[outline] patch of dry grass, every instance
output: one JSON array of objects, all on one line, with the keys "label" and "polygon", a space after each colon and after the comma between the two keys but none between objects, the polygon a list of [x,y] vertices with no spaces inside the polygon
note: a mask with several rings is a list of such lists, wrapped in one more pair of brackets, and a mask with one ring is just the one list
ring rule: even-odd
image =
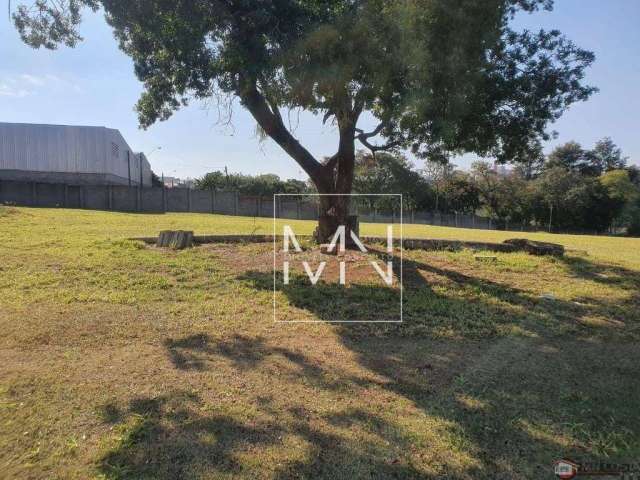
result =
[{"label": "patch of dry grass", "polygon": [[[587,459],[634,460],[640,453],[638,405],[640,399],[638,329],[640,273],[640,240],[598,237],[527,235],[581,250],[562,260],[517,254],[497,254],[497,263],[476,262],[471,252],[405,252],[404,321],[403,325],[272,324],[271,245],[212,245],[181,252],[163,251],[123,239],[169,228],[192,229],[200,233],[270,233],[271,220],[191,214],[143,215],[43,209],[16,209],[0,219],[0,465],[6,478],[212,479],[235,478],[551,478],[551,461],[564,455]],[[327,256],[308,250],[293,259],[291,285],[278,284],[276,299],[281,313],[292,318],[330,319],[356,312],[364,316],[394,314],[398,284],[388,288],[362,268],[370,258],[353,258],[349,289],[338,288],[328,277],[312,291],[302,278],[301,259],[314,266]],[[405,236],[495,241],[522,234],[405,225]],[[383,234],[378,225],[363,225],[364,234]],[[300,221],[295,230],[309,234],[313,224]],[[550,292],[556,300],[539,298]],[[335,263],[326,270],[335,275]]]}]

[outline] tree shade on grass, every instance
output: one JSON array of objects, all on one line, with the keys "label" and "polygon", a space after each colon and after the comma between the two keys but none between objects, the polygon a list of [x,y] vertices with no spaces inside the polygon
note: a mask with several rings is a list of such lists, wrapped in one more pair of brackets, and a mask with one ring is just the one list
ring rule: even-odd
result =
[{"label": "tree shade on grass", "polygon": [[[638,239],[525,233],[527,238],[560,242],[569,249],[564,259],[516,253],[496,253],[496,262],[476,262],[472,252],[405,252],[405,322],[397,325],[273,325],[272,244],[212,245],[177,251],[144,246],[124,238],[183,228],[200,233],[270,233],[271,220],[201,214],[136,214],[55,209],[1,208],[0,213],[0,458],[3,478],[125,479],[186,480],[318,478],[323,480],[378,479],[551,479],[553,461],[566,456],[579,460],[606,461],[635,459],[640,448],[640,381],[640,251]],[[321,281],[315,291],[297,279],[305,273],[295,264],[290,285],[277,287],[276,295],[281,315],[320,320],[351,312],[379,315],[395,309],[396,291],[353,276],[350,290],[340,295],[336,284]],[[408,236],[496,241],[520,235],[504,232],[407,225]],[[294,221],[295,232],[311,233],[314,222]],[[384,234],[383,225],[362,224],[363,234]],[[305,253],[314,267],[318,255],[310,247]]]}]

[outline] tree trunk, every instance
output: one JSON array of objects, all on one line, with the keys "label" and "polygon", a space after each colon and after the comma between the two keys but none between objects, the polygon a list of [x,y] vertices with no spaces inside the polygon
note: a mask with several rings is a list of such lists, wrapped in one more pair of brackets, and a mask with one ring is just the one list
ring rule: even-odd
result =
[{"label": "tree trunk", "polygon": [[320,208],[320,212],[318,220],[318,225],[314,234],[314,239],[319,243],[329,243],[340,226],[345,226],[346,241],[347,245],[352,243],[350,233],[351,230],[355,230],[357,234],[357,228],[354,224],[355,220],[349,213],[350,199],[349,195],[344,195],[329,193],[325,193],[319,197]]},{"label": "tree trunk", "polygon": [[358,234],[357,220],[349,215],[355,163],[355,125],[353,119],[346,115],[337,114],[340,138],[338,152],[334,160],[335,167],[326,169],[321,177],[313,179],[320,195],[320,201],[319,223],[314,236],[315,240],[319,243],[326,243],[330,241],[339,227],[345,226],[346,246],[354,246],[350,233],[353,229]]},{"label": "tree trunk", "polygon": [[319,213],[318,226],[314,234],[314,239],[320,244],[330,242],[339,227],[344,225],[346,237],[346,245],[353,246],[350,233],[353,229],[358,234],[357,219],[350,215],[351,194],[351,188],[353,176],[354,160],[347,157],[338,159],[337,172],[328,171],[326,177],[332,176],[314,182],[320,194],[319,199]]},{"label": "tree trunk", "polygon": [[341,107],[336,109],[334,114],[338,124],[340,137],[338,151],[329,161],[323,164],[317,161],[291,134],[285,126],[276,104],[270,102],[258,89],[256,79],[249,77],[241,79],[238,94],[244,104],[265,132],[302,167],[314,183],[320,194],[320,209],[319,224],[314,238],[320,243],[326,243],[331,240],[338,227],[344,225],[346,230],[346,245],[352,245],[350,232],[354,220],[349,218],[350,193],[352,189],[355,159],[355,125],[362,109],[352,107],[351,101],[346,94]]}]

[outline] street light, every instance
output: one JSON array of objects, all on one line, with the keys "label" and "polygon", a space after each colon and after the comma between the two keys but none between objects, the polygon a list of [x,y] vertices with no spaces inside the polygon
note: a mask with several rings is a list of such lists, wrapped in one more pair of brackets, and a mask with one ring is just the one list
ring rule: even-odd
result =
[{"label": "street light", "polygon": [[159,146],[153,149],[148,153],[146,155],[147,158],[153,153],[158,150],[161,150],[162,148],[163,147]]}]

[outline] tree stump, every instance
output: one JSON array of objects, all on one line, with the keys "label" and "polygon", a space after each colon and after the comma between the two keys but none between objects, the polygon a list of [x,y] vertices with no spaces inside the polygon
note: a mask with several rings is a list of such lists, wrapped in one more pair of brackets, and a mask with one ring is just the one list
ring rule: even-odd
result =
[{"label": "tree stump", "polygon": [[502,242],[508,244],[513,245],[522,250],[534,255],[550,255],[559,257],[564,255],[564,246],[559,244],[529,240],[530,239],[509,239]]},{"label": "tree stump", "polygon": [[156,242],[156,246],[161,247],[165,247],[179,250],[191,247],[193,246],[193,231],[180,231],[161,231]]}]

